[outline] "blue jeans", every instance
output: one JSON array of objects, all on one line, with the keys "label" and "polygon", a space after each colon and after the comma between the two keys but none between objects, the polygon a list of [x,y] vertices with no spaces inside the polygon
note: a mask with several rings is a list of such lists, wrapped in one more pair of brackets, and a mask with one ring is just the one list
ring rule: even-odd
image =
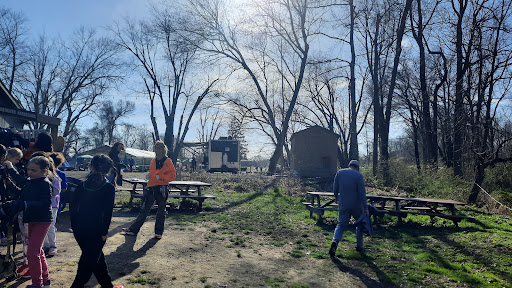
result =
[{"label": "blue jeans", "polygon": [[[341,241],[344,231],[349,228],[349,223],[351,215],[356,221],[364,211],[360,208],[355,208],[349,209],[339,208],[339,218],[338,223],[335,230],[333,241],[337,243]],[[357,248],[363,248],[363,235],[361,227],[356,227],[356,234]]]}]

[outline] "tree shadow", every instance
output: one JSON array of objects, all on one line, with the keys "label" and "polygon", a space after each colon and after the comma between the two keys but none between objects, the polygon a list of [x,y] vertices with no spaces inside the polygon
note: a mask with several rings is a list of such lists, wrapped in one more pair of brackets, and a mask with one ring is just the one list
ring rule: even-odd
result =
[{"label": "tree shadow", "polygon": [[387,275],[376,265],[372,262],[370,258],[363,256],[364,261],[376,274],[380,281],[373,279],[361,271],[355,268],[349,267],[342,263],[339,259],[335,257],[331,257],[331,260],[337,267],[341,272],[348,273],[358,278],[368,287],[382,288],[389,287],[397,287]]}]

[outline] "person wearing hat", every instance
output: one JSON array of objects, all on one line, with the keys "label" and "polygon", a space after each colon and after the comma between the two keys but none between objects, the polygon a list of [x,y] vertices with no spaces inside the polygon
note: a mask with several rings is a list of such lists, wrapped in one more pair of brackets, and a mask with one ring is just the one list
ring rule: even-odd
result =
[{"label": "person wearing hat", "polygon": [[[356,160],[351,160],[347,168],[338,171],[334,179],[333,189],[334,195],[339,204],[339,217],[330,249],[328,254],[333,258],[335,255],[338,244],[341,240],[344,231],[348,228],[350,218],[354,217],[357,221],[363,213],[369,214],[366,196],[365,185],[363,176],[359,171],[359,162]],[[356,250],[360,252],[364,252],[363,243],[363,232],[360,226],[356,226],[356,240],[357,238]]]}]

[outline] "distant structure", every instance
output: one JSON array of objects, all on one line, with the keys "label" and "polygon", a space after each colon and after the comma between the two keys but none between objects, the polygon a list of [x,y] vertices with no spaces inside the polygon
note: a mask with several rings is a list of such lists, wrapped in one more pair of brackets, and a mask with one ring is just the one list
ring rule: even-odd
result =
[{"label": "distant structure", "polygon": [[[21,131],[24,127],[30,123],[39,123],[47,125],[47,131],[48,129],[55,143],[58,133],[58,127],[60,124],[60,119],[56,117],[52,117],[42,114],[38,114],[34,112],[23,109],[22,105],[11,95],[2,81],[0,79],[0,128],[4,128],[9,130],[16,134],[24,132],[31,132],[29,131]],[[38,133],[28,133],[23,133],[22,137],[29,138],[33,138]],[[27,136],[31,134],[32,137]]]},{"label": "distant structure", "polygon": [[333,177],[337,171],[337,146],[339,135],[319,126],[313,126],[295,133],[291,137],[291,171],[298,174],[301,177]]},{"label": "distant structure", "polygon": [[225,172],[238,173],[240,169],[240,142],[231,138],[233,137],[221,137],[217,140],[210,140],[208,143],[208,172]]},{"label": "distant structure", "polygon": [[[35,120],[37,115],[22,110],[22,107],[7,90],[5,86],[0,79],[0,127],[5,128],[14,128],[18,130],[21,130],[25,124],[29,124],[29,120]],[[19,117],[17,113],[21,114],[23,112],[28,113],[21,116],[28,116],[33,118],[31,119],[26,119],[26,117]]]}]

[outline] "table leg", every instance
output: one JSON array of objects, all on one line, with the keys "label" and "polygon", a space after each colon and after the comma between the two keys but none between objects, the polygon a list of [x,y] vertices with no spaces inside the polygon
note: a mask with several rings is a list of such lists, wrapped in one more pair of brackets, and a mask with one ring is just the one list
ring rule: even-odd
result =
[{"label": "table leg", "polygon": [[130,198],[128,203],[128,207],[129,205],[131,208],[133,199],[133,194],[136,193],[136,188],[137,184],[135,183],[134,182],[132,189],[132,191],[130,193]]},{"label": "table leg", "polygon": [[400,215],[403,215],[399,212],[401,211],[400,208],[399,200],[395,200],[395,210],[398,211],[398,224],[402,224],[402,216]]},{"label": "table leg", "polygon": [[449,211],[450,209],[452,215],[456,215],[455,206],[454,204],[448,204],[449,208]]}]

